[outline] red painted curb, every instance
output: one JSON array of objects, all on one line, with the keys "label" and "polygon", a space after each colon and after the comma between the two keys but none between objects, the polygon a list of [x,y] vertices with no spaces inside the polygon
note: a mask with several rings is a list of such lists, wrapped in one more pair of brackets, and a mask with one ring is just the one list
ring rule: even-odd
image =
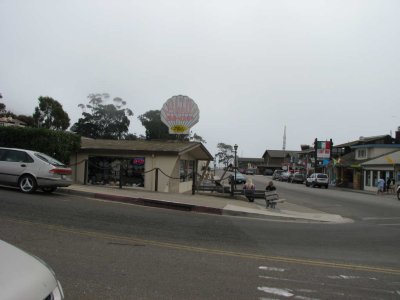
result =
[{"label": "red painted curb", "polygon": [[165,200],[158,200],[145,198],[135,197],[131,197],[114,195],[98,193],[70,190],[64,190],[60,189],[59,191],[63,193],[75,195],[83,195],[94,198],[99,199],[117,202],[127,203],[136,205],[140,205],[144,206],[161,208],[192,212],[222,215],[223,211],[222,209],[215,208],[195,205],[191,204],[174,202]]}]

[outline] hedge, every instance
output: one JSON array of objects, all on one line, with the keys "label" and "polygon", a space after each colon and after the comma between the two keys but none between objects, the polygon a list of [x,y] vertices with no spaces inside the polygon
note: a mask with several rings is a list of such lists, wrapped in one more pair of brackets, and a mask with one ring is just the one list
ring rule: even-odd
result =
[{"label": "hedge", "polygon": [[58,131],[41,128],[22,127],[10,126],[0,127],[0,147],[21,148],[41,152],[53,157],[60,161],[68,164],[72,154],[76,153],[80,146],[80,136],[70,132]]}]

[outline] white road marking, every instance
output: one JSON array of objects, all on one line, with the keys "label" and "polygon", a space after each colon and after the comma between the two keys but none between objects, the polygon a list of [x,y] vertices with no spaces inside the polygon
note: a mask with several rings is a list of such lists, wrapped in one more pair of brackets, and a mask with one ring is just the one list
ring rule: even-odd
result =
[{"label": "white road marking", "polygon": [[261,270],[274,271],[279,272],[283,272],[286,270],[282,268],[270,267],[264,266],[260,266],[259,269]]},{"label": "white road marking", "polygon": [[306,300],[320,300],[317,298],[311,298],[303,296],[299,296],[298,295],[294,296],[295,299]]},{"label": "white road marking", "polygon": [[341,275],[335,275],[333,276],[327,276],[328,278],[333,279],[358,279],[361,277],[357,276],[353,276]]},{"label": "white road marking", "polygon": [[287,289],[284,289],[268,287],[258,287],[258,290],[261,291],[271,294],[287,297],[291,297],[295,295],[289,291],[291,290]]},{"label": "white road marking", "polygon": [[400,219],[400,217],[366,217],[362,218],[362,220],[385,220]]}]

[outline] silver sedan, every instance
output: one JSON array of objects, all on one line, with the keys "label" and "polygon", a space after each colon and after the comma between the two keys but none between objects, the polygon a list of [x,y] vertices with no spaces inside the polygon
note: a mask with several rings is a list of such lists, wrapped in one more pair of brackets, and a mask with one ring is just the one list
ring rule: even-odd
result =
[{"label": "silver sedan", "polygon": [[21,191],[25,193],[33,193],[39,188],[46,192],[51,193],[58,187],[65,187],[71,185],[72,181],[71,177],[72,171],[71,169],[55,159],[45,154],[38,152],[29,150],[13,148],[6,148],[0,147],[0,183],[5,185],[18,186]]}]

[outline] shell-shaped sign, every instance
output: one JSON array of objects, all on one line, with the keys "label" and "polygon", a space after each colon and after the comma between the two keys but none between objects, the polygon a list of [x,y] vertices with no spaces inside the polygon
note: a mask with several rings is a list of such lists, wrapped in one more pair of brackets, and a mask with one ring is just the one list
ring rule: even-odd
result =
[{"label": "shell-shaped sign", "polygon": [[196,124],[199,120],[199,110],[197,105],[191,98],[181,95],[177,95],[179,96],[174,96],[166,101],[163,106],[161,112],[161,119],[163,123],[167,125],[170,134],[188,134],[191,127]]}]

